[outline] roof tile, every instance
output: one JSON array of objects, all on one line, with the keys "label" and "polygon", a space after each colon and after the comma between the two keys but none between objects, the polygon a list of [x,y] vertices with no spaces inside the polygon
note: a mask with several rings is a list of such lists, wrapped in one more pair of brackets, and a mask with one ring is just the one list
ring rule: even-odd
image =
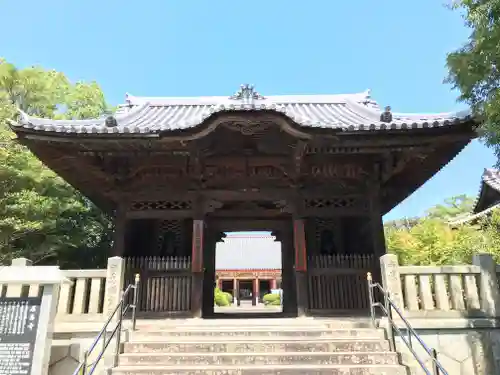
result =
[{"label": "roof tile", "polygon": [[431,114],[403,114],[393,113],[393,122],[385,123],[380,121],[381,110],[376,102],[371,99],[369,91],[363,93],[340,95],[299,95],[263,97],[259,95],[251,96],[252,92],[246,96],[218,97],[162,98],[126,96],[126,104],[120,106],[116,114],[117,127],[108,127],[105,123],[105,117],[87,120],[56,120],[31,117],[23,113],[20,121],[12,126],[20,130],[23,128],[46,132],[96,134],[132,133],[136,134],[157,133],[165,131],[188,129],[200,125],[203,121],[216,112],[228,112],[246,110],[268,110],[283,113],[298,124],[305,127],[337,129],[346,131],[381,130],[392,130],[440,127],[463,121],[470,117],[470,112]]}]

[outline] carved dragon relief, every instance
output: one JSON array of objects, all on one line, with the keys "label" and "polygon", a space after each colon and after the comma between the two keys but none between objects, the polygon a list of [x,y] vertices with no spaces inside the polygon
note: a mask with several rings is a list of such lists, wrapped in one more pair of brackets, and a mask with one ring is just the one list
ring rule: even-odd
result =
[{"label": "carved dragon relief", "polygon": [[271,128],[274,124],[273,122],[259,121],[247,120],[243,118],[238,121],[230,121],[223,123],[223,126],[233,131],[238,132],[245,136],[249,136],[265,132]]},{"label": "carved dragon relief", "polygon": [[286,158],[274,157],[243,156],[238,155],[231,157],[213,157],[203,160],[201,179],[203,187],[221,187],[228,184],[233,187],[238,185],[250,187],[269,183],[272,185],[289,185],[290,181]]}]

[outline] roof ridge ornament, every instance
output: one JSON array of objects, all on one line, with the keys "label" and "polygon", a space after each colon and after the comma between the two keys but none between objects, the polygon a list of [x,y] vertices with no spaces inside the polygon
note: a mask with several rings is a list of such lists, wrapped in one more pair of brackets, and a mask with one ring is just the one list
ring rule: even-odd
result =
[{"label": "roof ridge ornament", "polygon": [[390,106],[386,106],[383,113],[380,116],[380,121],[386,123],[391,123],[393,119],[393,116],[391,112],[391,108]]},{"label": "roof ridge ornament", "polygon": [[248,103],[252,103],[255,100],[261,100],[265,99],[265,97],[261,95],[255,90],[253,85],[247,84],[242,84],[239,89],[236,93],[229,97],[229,99],[234,100],[240,100],[244,101]]}]

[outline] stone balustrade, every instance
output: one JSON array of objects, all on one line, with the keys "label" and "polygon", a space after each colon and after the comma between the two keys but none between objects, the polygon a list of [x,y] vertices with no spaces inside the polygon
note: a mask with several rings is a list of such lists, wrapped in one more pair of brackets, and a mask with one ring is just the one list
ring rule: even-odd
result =
[{"label": "stone balustrade", "polygon": [[[116,306],[120,298],[120,291],[122,290],[124,281],[124,260],[119,257],[108,258],[107,269],[96,269],[62,270],[64,276],[72,282],[62,285],[59,294],[56,320],[61,321],[98,321],[106,319]],[[39,296],[42,292],[42,288],[38,285],[22,285],[10,284],[8,285],[0,285],[0,291],[2,296],[14,297],[25,296]],[[32,263],[28,259],[22,258],[12,260],[12,265],[31,267]]]},{"label": "stone balustrade", "polygon": [[437,266],[399,266],[396,255],[388,254],[381,258],[382,277],[384,286],[391,294],[393,299],[402,309],[407,316],[412,317],[434,316],[439,317],[498,317],[500,295],[497,275],[500,270],[500,266],[496,265],[492,257],[487,254],[480,254],[473,256],[473,265]]}]

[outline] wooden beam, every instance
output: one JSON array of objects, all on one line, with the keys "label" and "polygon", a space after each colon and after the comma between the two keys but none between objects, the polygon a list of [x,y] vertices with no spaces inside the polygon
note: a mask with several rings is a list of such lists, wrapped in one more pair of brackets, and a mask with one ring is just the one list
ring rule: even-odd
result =
[{"label": "wooden beam", "polygon": [[183,219],[193,217],[193,210],[139,210],[135,211],[129,210],[125,214],[128,219],[153,219],[174,220]]}]

